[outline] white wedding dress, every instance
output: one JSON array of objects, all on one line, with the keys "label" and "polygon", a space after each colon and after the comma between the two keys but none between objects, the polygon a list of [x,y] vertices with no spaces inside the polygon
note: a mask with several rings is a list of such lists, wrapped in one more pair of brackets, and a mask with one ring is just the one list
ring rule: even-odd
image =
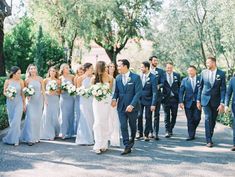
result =
[{"label": "white wedding dress", "polygon": [[94,120],[94,124],[93,128],[94,134],[95,143],[93,149],[96,150],[106,149],[108,148],[109,132],[109,124],[110,112],[111,96],[109,96],[105,99],[100,101],[97,101],[94,97],[93,100],[93,106]]}]

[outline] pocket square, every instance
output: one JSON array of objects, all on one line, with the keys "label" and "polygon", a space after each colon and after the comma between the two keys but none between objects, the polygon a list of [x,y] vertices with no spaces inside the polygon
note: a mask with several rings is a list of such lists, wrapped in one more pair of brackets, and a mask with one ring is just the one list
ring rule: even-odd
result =
[{"label": "pocket square", "polygon": [[134,83],[127,83],[128,85],[132,85]]}]

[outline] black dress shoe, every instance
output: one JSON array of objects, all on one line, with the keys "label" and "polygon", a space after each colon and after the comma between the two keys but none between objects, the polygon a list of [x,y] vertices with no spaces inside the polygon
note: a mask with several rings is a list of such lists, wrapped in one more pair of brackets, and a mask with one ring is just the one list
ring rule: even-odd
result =
[{"label": "black dress shoe", "polygon": [[30,142],[28,142],[28,146],[33,146],[34,143]]},{"label": "black dress shoe", "polygon": [[136,138],[136,139],[140,139],[143,138],[143,134],[139,134]]},{"label": "black dress shoe", "polygon": [[187,141],[191,141],[195,139],[194,137],[189,137],[185,140]]},{"label": "black dress shoe", "polygon": [[157,134],[154,139],[157,141],[160,140]]},{"label": "black dress shoe", "polygon": [[150,138],[147,136],[146,135],[144,140],[146,141],[150,141]]},{"label": "black dress shoe", "polygon": [[166,133],[165,136],[165,138],[170,138],[171,137],[170,133]]},{"label": "black dress shoe", "polygon": [[125,148],[123,152],[122,151],[121,155],[125,155],[131,153],[131,148]]},{"label": "black dress shoe", "polygon": [[153,134],[154,133],[150,133],[149,138],[151,139],[155,138]]},{"label": "black dress shoe", "polygon": [[208,143],[207,142],[206,147],[211,148],[213,147],[213,144],[212,143]]},{"label": "black dress shoe", "polygon": [[134,145],[134,139],[131,139],[128,143],[128,144],[131,149]]},{"label": "black dress shoe", "polygon": [[231,151],[235,151],[235,144],[231,149]]}]

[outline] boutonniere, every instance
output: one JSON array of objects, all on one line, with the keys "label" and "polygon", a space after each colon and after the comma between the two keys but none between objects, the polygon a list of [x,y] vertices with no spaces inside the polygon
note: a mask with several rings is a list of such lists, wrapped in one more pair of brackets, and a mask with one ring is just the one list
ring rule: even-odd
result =
[{"label": "boutonniere", "polygon": [[197,83],[198,84],[201,82],[198,80]]},{"label": "boutonniere", "polygon": [[158,74],[158,71],[155,71],[156,74]]},{"label": "boutonniere", "polygon": [[129,76],[127,79],[127,82],[130,82],[131,80],[131,78]]},{"label": "boutonniere", "polygon": [[220,80],[220,75],[216,75],[216,79],[219,80]]},{"label": "boutonniere", "polygon": [[149,76],[146,80],[146,82],[150,81],[150,80]]},{"label": "boutonniere", "polygon": [[179,81],[178,80],[177,76],[174,76],[174,77],[175,82]]}]

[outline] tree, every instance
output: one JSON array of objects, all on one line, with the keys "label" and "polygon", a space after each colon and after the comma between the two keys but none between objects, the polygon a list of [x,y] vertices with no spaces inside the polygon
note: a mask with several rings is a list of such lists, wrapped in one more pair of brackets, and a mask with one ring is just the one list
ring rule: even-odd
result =
[{"label": "tree", "polygon": [[[149,27],[151,17],[160,7],[161,2],[154,0],[112,0],[108,1],[100,0],[102,1],[90,0],[85,1],[79,0],[75,0],[67,1],[63,0],[59,1],[55,0],[54,1],[44,0],[42,4],[40,0],[41,5],[40,9],[47,10],[48,19],[56,19],[53,25],[61,28],[63,35],[66,34],[71,35],[70,39],[74,39],[78,36],[83,39],[87,45],[92,41],[94,41],[99,45],[104,48],[111,61],[116,62],[117,55],[125,46],[129,39],[136,39],[136,41],[144,37],[145,29]],[[34,0],[30,3],[35,4],[39,2],[39,0]],[[73,42],[72,40],[68,42]]]},{"label": "tree", "polygon": [[6,72],[5,74],[5,62],[3,49],[4,37],[4,22],[5,18],[11,15],[12,11],[11,7],[7,4],[5,0],[0,0],[0,76],[5,76]]}]

